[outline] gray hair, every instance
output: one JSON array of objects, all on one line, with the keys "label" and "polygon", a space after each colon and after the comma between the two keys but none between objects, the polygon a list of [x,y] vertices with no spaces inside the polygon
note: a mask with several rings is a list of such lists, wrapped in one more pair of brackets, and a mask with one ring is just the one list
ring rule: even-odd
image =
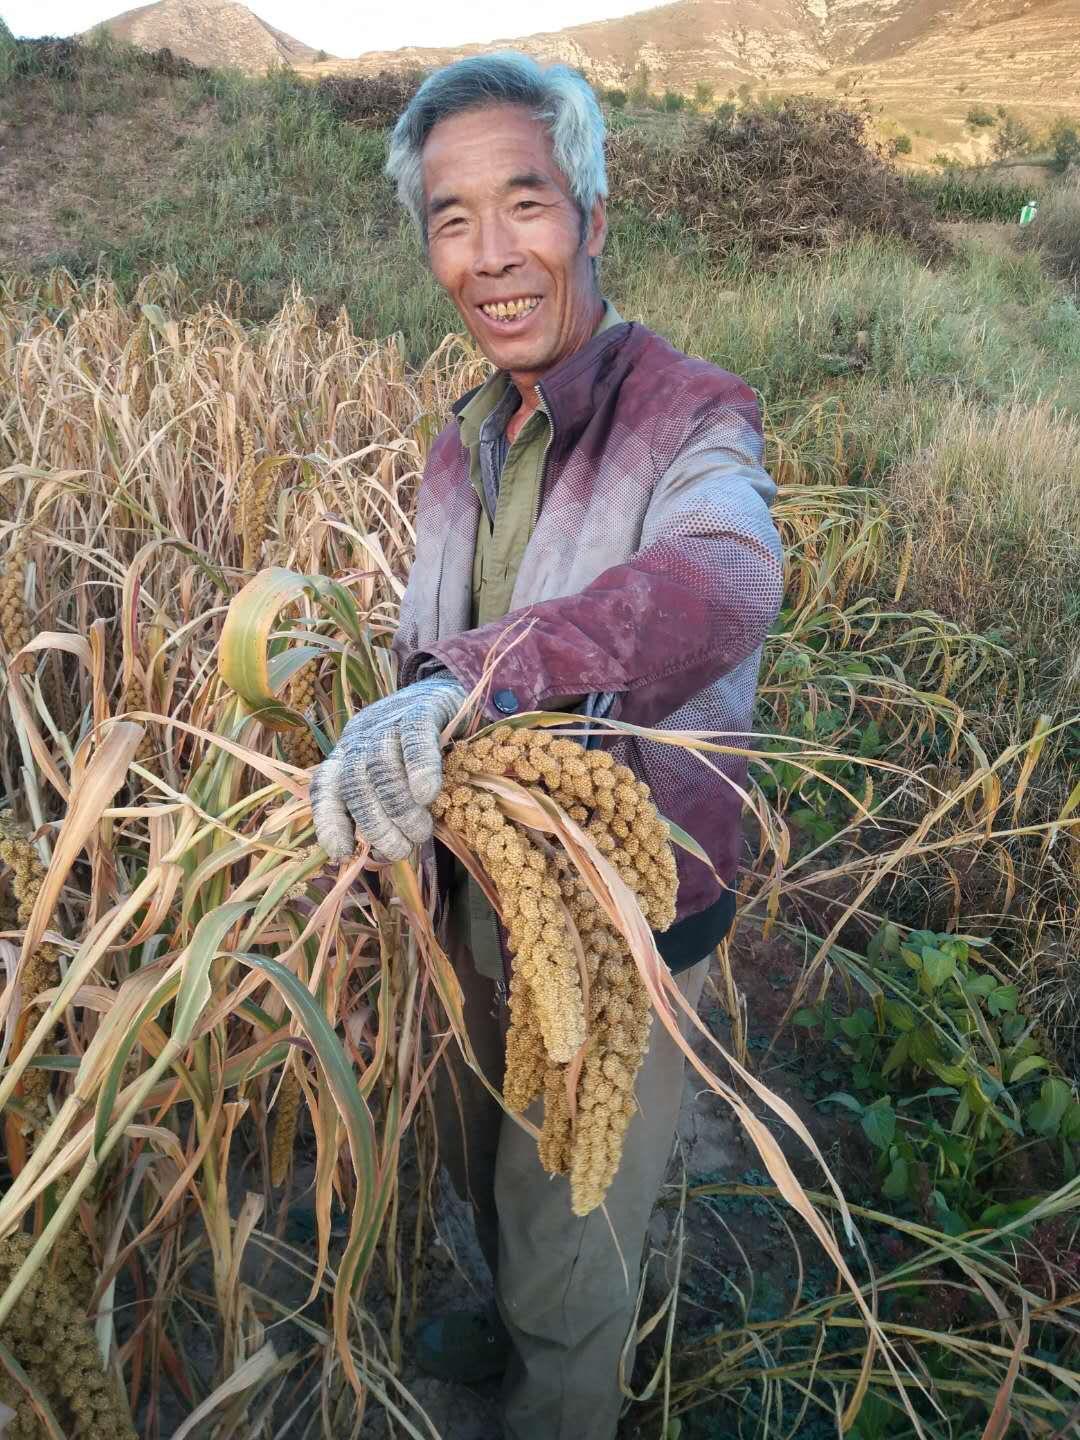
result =
[{"label": "gray hair", "polygon": [[604,148],[605,128],[601,110],[591,87],[582,76],[563,64],[542,67],[529,56],[516,52],[502,52],[463,59],[437,70],[426,79],[395,125],[390,142],[386,173],[396,184],[398,197],[426,241],[427,236],[421,161],[423,146],[434,127],[443,120],[467,111],[505,104],[522,106],[547,127],[555,162],[565,178],[582,217],[583,233],[596,200],[608,196]]}]

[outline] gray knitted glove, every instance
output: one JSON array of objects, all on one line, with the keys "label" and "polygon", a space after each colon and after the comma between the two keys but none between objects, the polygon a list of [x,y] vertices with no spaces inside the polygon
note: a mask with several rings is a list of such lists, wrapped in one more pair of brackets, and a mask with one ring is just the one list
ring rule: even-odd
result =
[{"label": "gray knitted glove", "polygon": [[344,860],[354,852],[358,831],[382,860],[403,860],[414,846],[430,838],[434,826],[429,809],[443,783],[440,734],[465,701],[466,692],[451,675],[417,681],[396,694],[370,705],[348,722],[329,758],[314,770],[311,780],[311,802],[317,838],[332,860]]}]

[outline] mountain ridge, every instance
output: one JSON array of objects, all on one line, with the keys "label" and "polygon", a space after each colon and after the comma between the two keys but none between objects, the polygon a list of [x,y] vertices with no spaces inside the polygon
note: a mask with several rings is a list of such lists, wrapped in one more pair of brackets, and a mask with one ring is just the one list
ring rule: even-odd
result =
[{"label": "mountain ridge", "polygon": [[92,28],[96,31],[105,30],[117,39],[151,49],[167,48],[198,65],[213,66],[232,65],[244,70],[258,72],[280,64],[302,65],[316,62],[316,57],[324,54],[268,24],[239,0],[155,0],[151,3],[130,9]]}]

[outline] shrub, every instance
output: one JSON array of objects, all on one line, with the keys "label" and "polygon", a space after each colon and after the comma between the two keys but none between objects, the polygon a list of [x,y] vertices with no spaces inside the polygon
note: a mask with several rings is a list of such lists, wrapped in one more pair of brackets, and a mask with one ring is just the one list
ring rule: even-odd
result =
[{"label": "shrub", "polygon": [[635,71],[629,97],[635,104],[643,104],[647,102],[649,96],[650,82],[650,73],[647,63],[640,61]]},{"label": "shrub", "polygon": [[999,159],[1005,159],[1030,149],[1033,142],[1032,134],[1028,126],[1015,115],[1007,112],[992,141],[992,153]]},{"label": "shrub", "polygon": [[422,70],[400,71],[383,70],[373,75],[345,76],[329,76],[319,79],[317,91],[336,118],[367,127],[382,128],[393,124],[416,92],[424,76]]},{"label": "shrub", "polygon": [[972,106],[967,113],[966,122],[969,126],[976,128],[990,127],[996,125],[996,118],[993,113],[980,106]]},{"label": "shrub", "polygon": [[618,88],[612,88],[604,91],[603,98],[609,107],[616,110],[621,110],[625,108],[628,98],[627,93],[624,89]]},{"label": "shrub", "polygon": [[791,97],[772,112],[759,105],[741,110],[732,123],[714,121],[673,150],[635,132],[613,135],[610,150],[613,193],[657,219],[679,218],[682,224],[700,234],[712,255],[739,253],[762,261],[790,251],[823,249],[854,233],[894,234],[907,238],[928,258],[948,249],[928,210],[906,187],[885,153],[868,139],[869,114],[808,97]]},{"label": "shrub", "polygon": [[1037,218],[1020,233],[1023,245],[1037,247],[1052,271],[1080,287],[1080,180],[1070,179],[1046,193],[1040,204]]},{"label": "shrub", "polygon": [[679,93],[671,91],[666,91],[661,102],[661,107],[663,111],[671,113],[677,112],[682,110],[687,106],[686,97]]},{"label": "shrub", "polygon": [[107,31],[96,32],[90,40],[49,36],[15,39],[5,25],[5,33],[0,35],[0,78],[42,76],[55,81],[69,81],[80,77],[95,60],[99,67],[103,58],[108,62],[109,68],[122,73],[147,73],[175,78],[209,75],[209,71],[163,47],[154,51],[116,41]]},{"label": "shrub", "polygon": [[714,115],[716,123],[722,126],[731,125],[737,113],[737,106],[733,101],[727,100],[715,106]]},{"label": "shrub", "polygon": [[314,63],[324,63],[329,60],[329,55],[325,50],[320,48],[316,53],[314,57]]},{"label": "shrub", "polygon": [[1080,163],[1080,132],[1076,125],[1063,119],[1058,119],[1051,128],[1049,135],[1050,144],[1053,151],[1055,164],[1059,169],[1064,170],[1073,164]]},{"label": "shrub", "polygon": [[714,98],[715,88],[712,84],[705,82],[699,82],[695,85],[694,98],[694,104],[700,110],[707,110],[712,104]]},{"label": "shrub", "polygon": [[894,137],[892,143],[892,148],[894,153],[904,155],[910,154],[912,150],[912,141],[910,136],[904,132]]}]

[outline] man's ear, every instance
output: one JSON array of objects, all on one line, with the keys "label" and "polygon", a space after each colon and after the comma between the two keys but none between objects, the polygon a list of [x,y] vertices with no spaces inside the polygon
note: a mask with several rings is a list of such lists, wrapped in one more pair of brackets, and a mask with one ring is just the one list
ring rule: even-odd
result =
[{"label": "man's ear", "polygon": [[595,202],[590,215],[586,233],[586,245],[589,256],[595,259],[601,254],[606,240],[607,226],[606,201],[602,198],[598,198]]}]

